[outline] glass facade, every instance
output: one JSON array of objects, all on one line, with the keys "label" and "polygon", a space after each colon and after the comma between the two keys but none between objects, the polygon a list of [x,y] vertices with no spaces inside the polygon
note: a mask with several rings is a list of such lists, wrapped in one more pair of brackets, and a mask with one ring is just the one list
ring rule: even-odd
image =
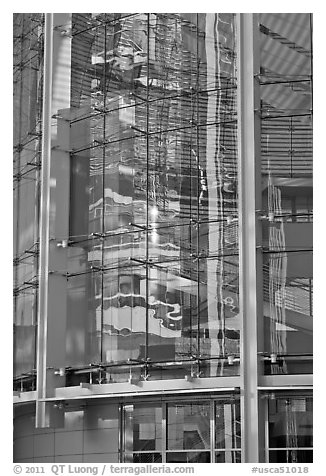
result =
[{"label": "glass facade", "polygon": [[[44,14],[14,14],[14,392],[26,392],[26,413],[17,400],[16,452],[18,461],[51,462],[73,455],[73,462],[95,461],[98,455],[105,461],[129,463],[238,463],[252,460],[281,463],[312,462],[312,369],[313,303],[312,242],[312,15],[304,13],[239,14],[235,13],[76,13]],[[52,15],[53,91],[49,107],[43,85],[43,71],[48,72],[48,17]],[[45,146],[49,146],[50,204],[43,218],[41,195]],[[244,91],[244,62],[248,56],[241,43],[253,48],[252,90]],[[249,252],[244,237],[253,217],[244,216],[249,201],[262,203],[251,211],[254,217],[253,249]],[[259,180],[247,190],[247,160],[254,163]],[[51,109],[51,135],[47,140],[41,114]],[[246,15],[252,19],[251,39],[258,38],[253,46],[244,36]],[[254,260],[257,265],[252,287],[243,281]],[[42,282],[41,261],[48,252],[47,288]],[[248,113],[243,96],[247,94],[260,104]],[[251,156],[245,151],[243,135],[249,136],[253,127]],[[38,438],[49,438],[44,454],[38,453]],[[255,301],[260,311],[250,316],[246,302]],[[50,226],[49,242],[44,247],[44,223]],[[33,440],[31,455],[27,456],[27,433]],[[40,305],[43,294],[50,303],[45,310]],[[49,415],[50,427],[45,429],[44,415]],[[255,382],[247,392],[250,372]],[[259,370],[251,369],[252,353]],[[65,445],[58,440],[70,432]],[[258,439],[248,443],[248,434]]]},{"label": "glass facade", "polygon": [[312,20],[310,14],[260,14],[260,73],[259,77],[261,102],[261,160],[263,213],[266,217],[262,227],[264,257],[263,268],[265,347],[266,356],[265,367],[266,374],[281,374],[312,373],[312,304],[313,300],[312,247],[312,207],[313,203],[312,186]]},{"label": "glass facade", "polygon": [[43,14],[13,14],[14,39],[13,46],[13,161],[13,197],[14,219],[13,223],[14,277],[14,377],[24,375],[25,386],[34,388],[34,374],[36,366],[36,333],[37,311],[38,281],[38,252],[41,148],[42,122],[42,89],[43,67],[43,41],[44,19]]},{"label": "glass facade", "polygon": [[[234,14],[107,14],[102,17],[77,14],[73,16],[72,59],[72,103],[77,109],[71,127],[84,130],[83,143],[72,145],[72,173],[70,242],[67,347],[69,366],[98,362],[113,363],[108,372],[110,381],[127,381],[130,372],[122,367],[131,359],[134,363],[134,372],[156,379],[170,379],[182,374],[196,372],[208,377],[238,374],[238,359],[230,367],[227,356],[239,357],[240,331],[238,297],[237,179],[236,36]],[[79,350],[71,345],[77,332],[83,332],[83,345]]]}]

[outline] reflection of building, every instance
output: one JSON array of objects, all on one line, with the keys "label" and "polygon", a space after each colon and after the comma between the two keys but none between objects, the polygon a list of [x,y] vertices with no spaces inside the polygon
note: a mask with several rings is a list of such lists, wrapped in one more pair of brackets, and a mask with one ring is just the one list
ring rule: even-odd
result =
[{"label": "reflection of building", "polygon": [[311,17],[307,14],[160,14],[51,14],[43,15],[17,14],[14,21],[15,163],[16,234],[15,253],[15,461],[210,462],[308,462],[312,460],[312,239]]}]

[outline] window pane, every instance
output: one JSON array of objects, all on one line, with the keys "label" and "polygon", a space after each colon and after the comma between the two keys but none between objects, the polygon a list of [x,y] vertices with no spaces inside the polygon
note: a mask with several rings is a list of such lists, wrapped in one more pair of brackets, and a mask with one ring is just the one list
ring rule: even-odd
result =
[{"label": "window pane", "polygon": [[[264,316],[265,338],[265,352],[275,354],[280,358],[276,362],[266,361],[265,372],[271,374],[312,373],[313,331],[312,302],[313,298],[312,279],[312,251],[299,251],[300,247],[307,249],[308,245],[305,236],[306,231],[309,237],[312,231],[310,223],[283,223],[277,233],[278,238],[283,237],[285,241],[280,245],[282,249],[293,247],[287,252],[267,252],[264,256]],[[299,240],[295,235],[300,236],[305,242],[300,245]],[[291,239],[288,244],[285,243],[291,234]],[[289,227],[296,227],[296,230],[289,230]]]},{"label": "window pane", "polygon": [[269,452],[269,462],[272,463],[313,463],[313,450],[290,450],[275,450]]},{"label": "window pane", "polygon": [[269,400],[269,448],[276,448],[285,447],[290,448],[303,448],[312,447],[313,429],[313,421],[312,398],[303,397],[301,398],[281,398],[274,400]]},{"label": "window pane", "polygon": [[168,449],[210,449],[210,407],[208,403],[196,404],[169,404],[168,409],[167,434],[168,436]]},{"label": "window pane", "polygon": [[215,452],[215,463],[241,463],[241,453],[238,451],[234,451],[218,452],[219,451]]},{"label": "window pane", "polygon": [[123,450],[126,452],[141,451],[160,451],[162,444],[162,435],[161,431],[162,419],[162,410],[161,406],[147,405],[126,405],[123,412],[124,418]]},{"label": "window pane", "polygon": [[162,455],[159,453],[126,453],[123,457],[123,462],[126,463],[161,463],[162,461]]},{"label": "window pane", "polygon": [[240,404],[238,400],[233,402],[217,402],[215,409],[215,448],[241,448],[241,437],[240,430],[241,426],[240,421]]}]

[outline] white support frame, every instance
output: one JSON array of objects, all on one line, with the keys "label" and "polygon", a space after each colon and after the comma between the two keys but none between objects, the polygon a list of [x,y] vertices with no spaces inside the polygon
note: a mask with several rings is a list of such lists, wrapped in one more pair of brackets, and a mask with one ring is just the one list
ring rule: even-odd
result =
[{"label": "white support frame", "polygon": [[54,393],[54,389],[58,386],[64,385],[65,377],[55,374],[56,369],[65,367],[66,306],[67,284],[65,277],[58,275],[54,271],[66,268],[67,258],[67,250],[56,245],[69,237],[69,192],[70,174],[69,145],[69,127],[64,127],[62,121],[55,119],[59,111],[70,106],[71,38],[67,32],[71,26],[71,13],[45,13],[45,24],[44,68],[42,158],[41,185],[39,286],[37,356],[36,427],[47,427],[56,423],[57,414],[51,422],[53,406],[46,405],[45,399]]},{"label": "white support frame", "polygon": [[45,426],[46,417],[45,412],[45,404],[38,403],[39,400],[46,398],[47,376],[46,368],[47,366],[47,348],[46,344],[47,324],[48,296],[49,243],[50,238],[49,225],[50,193],[51,139],[51,124],[52,90],[53,50],[53,14],[46,12],[45,17],[44,44],[44,78],[43,107],[42,127],[43,131],[42,140],[42,160],[41,183],[40,235],[39,284],[39,291],[37,341],[37,387],[36,426]]}]

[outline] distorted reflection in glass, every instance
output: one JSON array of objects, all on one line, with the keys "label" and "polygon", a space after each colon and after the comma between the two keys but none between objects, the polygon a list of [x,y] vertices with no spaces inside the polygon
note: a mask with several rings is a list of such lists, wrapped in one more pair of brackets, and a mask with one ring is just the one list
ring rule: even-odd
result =
[{"label": "distorted reflection in glass", "polygon": [[[79,225],[72,219],[71,236],[84,236],[85,243],[73,243],[84,256],[84,272],[96,269],[85,295],[90,320],[87,346],[94,360],[110,364],[110,379],[127,379],[129,358],[135,361],[146,378],[180,378],[191,371],[192,360],[202,358],[202,363],[192,362],[201,377],[238,374],[240,329],[238,295],[238,225],[236,63],[235,14],[159,14],[105,14],[103,18],[76,14],[72,38],[73,62],[72,89],[75,138],[72,160],[72,217],[75,211],[80,218]],[[172,362],[184,362],[182,372],[171,366]],[[114,364],[122,364],[121,372],[113,368]],[[83,28],[89,23],[95,28]],[[170,363],[169,371],[163,363]]]},{"label": "distorted reflection in glass", "polygon": [[[275,355],[275,362],[265,361],[265,372],[273,374],[300,373],[312,373],[312,298],[313,294],[312,277],[312,207],[313,203],[312,182],[312,43],[311,16],[305,13],[295,14],[273,13],[275,14],[260,14],[260,50],[261,140],[262,202],[264,220],[262,221],[264,261],[263,273],[265,353]],[[288,44],[280,39],[287,37]]]}]

